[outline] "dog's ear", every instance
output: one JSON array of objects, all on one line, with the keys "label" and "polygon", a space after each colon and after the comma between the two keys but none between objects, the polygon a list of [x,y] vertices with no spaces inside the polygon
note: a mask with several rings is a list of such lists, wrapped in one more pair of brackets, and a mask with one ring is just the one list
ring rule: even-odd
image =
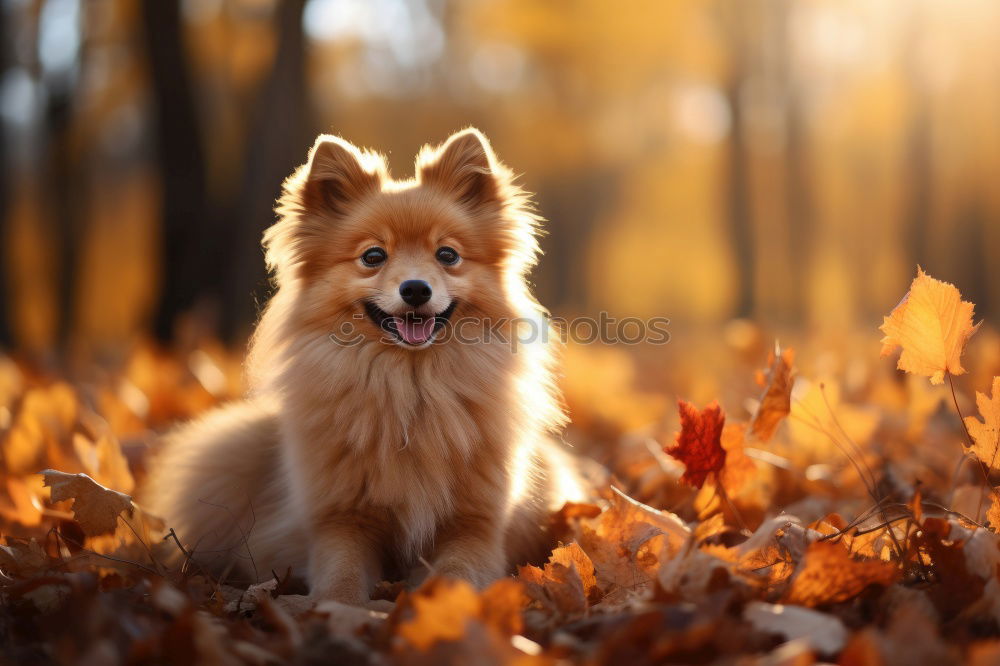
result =
[{"label": "dog's ear", "polygon": [[497,160],[486,137],[476,129],[470,128],[453,134],[445,143],[436,148],[425,147],[417,158],[417,171],[420,182],[442,188],[453,194],[461,203],[474,207],[498,202],[501,194],[501,176],[504,170]]},{"label": "dog's ear", "polygon": [[307,167],[306,187],[311,205],[319,205],[336,214],[343,213],[349,203],[379,190],[385,167],[380,156],[370,153],[364,153],[347,141],[331,135],[320,135],[311,150]]}]

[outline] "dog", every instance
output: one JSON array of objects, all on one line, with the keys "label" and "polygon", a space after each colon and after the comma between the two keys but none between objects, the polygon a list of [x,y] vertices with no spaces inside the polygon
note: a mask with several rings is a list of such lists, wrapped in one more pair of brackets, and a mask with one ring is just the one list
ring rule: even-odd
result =
[{"label": "dog", "polygon": [[530,200],[478,130],[467,129],[419,152],[413,179],[393,180],[382,157],[329,134],[318,137],[305,163],[285,181],[276,209],[278,221],[265,232],[263,243],[277,289],[264,310],[251,341],[247,367],[250,390],[246,399],[217,409],[169,434],[152,470],[145,502],[175,530],[191,560],[217,575],[254,582],[290,571],[305,578],[311,597],[364,606],[381,579],[418,582],[429,574],[462,578],[481,588],[524,563],[545,558],[553,545],[546,522],[567,501],[586,501],[589,492],[578,462],[557,438],[566,418],[552,372],[558,340],[525,279],[537,259],[540,220]]}]

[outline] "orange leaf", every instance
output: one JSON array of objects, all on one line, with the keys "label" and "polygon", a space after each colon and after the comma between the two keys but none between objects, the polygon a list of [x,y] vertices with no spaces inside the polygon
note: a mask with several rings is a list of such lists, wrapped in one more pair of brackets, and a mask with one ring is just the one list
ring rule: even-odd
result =
[{"label": "orange leaf", "polygon": [[529,594],[535,599],[544,603],[551,602],[554,607],[563,613],[572,614],[585,612],[589,602],[596,602],[601,598],[601,592],[597,585],[596,571],[593,562],[578,544],[572,543],[555,549],[543,569],[531,565],[519,567],[519,577],[526,586]]},{"label": "orange leaf", "polygon": [[1000,501],[995,493],[992,496],[991,505],[987,513],[987,520],[988,522],[995,532],[1000,532]]},{"label": "orange leaf", "polygon": [[810,607],[848,600],[858,595],[868,586],[874,584],[888,586],[898,578],[899,570],[894,564],[876,559],[854,559],[842,543],[828,541],[817,541],[810,544],[793,578],[791,587],[786,596],[786,602]]},{"label": "orange leaf", "polygon": [[898,347],[903,348],[897,366],[900,370],[928,377],[933,384],[941,384],[946,372],[956,375],[966,373],[960,361],[966,343],[979,327],[972,322],[974,304],[961,300],[961,294],[954,285],[934,279],[918,267],[918,275],[912,282],[909,292],[884,321],[880,328],[885,334],[881,354],[886,357]]},{"label": "orange leaf", "polygon": [[426,650],[439,641],[453,641],[462,638],[470,621],[478,618],[481,612],[481,601],[475,589],[467,582],[460,580],[440,578],[433,578],[412,594],[409,600],[414,612],[413,617],[399,625],[398,634],[408,643],[419,650]]},{"label": "orange leaf", "polygon": [[756,469],[752,460],[744,451],[745,441],[746,425],[741,423],[724,425],[720,442],[725,452],[725,463],[719,475],[719,482],[728,493],[735,495],[755,473]]},{"label": "orange leaf", "polygon": [[788,349],[782,351],[776,342],[775,348],[769,355],[768,363],[769,369],[765,378],[766,388],[751,422],[751,433],[757,439],[763,442],[770,440],[779,424],[790,412],[790,397],[793,383],[792,378],[792,364],[794,360],[794,350]]},{"label": "orange leaf", "polygon": [[481,593],[482,619],[485,624],[497,630],[501,635],[510,636],[521,633],[524,626],[523,616],[522,612],[528,602],[524,587],[521,583],[511,578],[503,578],[493,583]]},{"label": "orange leaf", "polygon": [[717,402],[713,402],[700,412],[693,404],[680,400],[678,404],[681,422],[681,431],[677,433],[675,446],[666,449],[666,453],[682,462],[687,467],[680,480],[700,489],[710,473],[717,473],[723,468],[726,458],[726,452],[720,444],[725,417]]},{"label": "orange leaf", "polygon": [[983,418],[982,422],[973,416],[965,417],[965,424],[975,444],[974,452],[981,461],[992,468],[997,466],[998,461],[998,448],[1000,448],[1000,376],[993,378],[992,391],[992,398],[982,393],[976,392],[976,401],[979,412]]}]

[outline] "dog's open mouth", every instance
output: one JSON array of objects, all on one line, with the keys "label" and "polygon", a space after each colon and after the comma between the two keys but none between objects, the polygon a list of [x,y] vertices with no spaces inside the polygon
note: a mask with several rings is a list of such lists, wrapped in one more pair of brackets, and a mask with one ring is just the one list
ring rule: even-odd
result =
[{"label": "dog's open mouth", "polygon": [[457,302],[453,300],[445,310],[433,316],[423,316],[410,312],[400,315],[393,315],[383,310],[370,301],[365,302],[365,311],[375,324],[398,340],[408,345],[417,346],[423,345],[435,335],[445,325],[456,308]]}]

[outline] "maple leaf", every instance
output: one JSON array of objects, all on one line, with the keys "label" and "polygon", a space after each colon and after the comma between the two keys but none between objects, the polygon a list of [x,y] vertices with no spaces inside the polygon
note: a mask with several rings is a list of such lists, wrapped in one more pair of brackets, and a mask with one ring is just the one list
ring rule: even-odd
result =
[{"label": "maple leaf", "polygon": [[717,473],[724,467],[727,453],[720,443],[726,417],[715,400],[700,412],[694,405],[679,399],[678,404],[681,422],[681,430],[677,433],[675,446],[665,449],[669,455],[684,463],[686,470],[681,477],[681,481],[700,489],[710,473]]},{"label": "maple leaf", "polygon": [[896,581],[900,571],[894,564],[876,559],[854,559],[842,543],[827,541],[816,541],[809,545],[792,581],[791,587],[786,596],[786,602],[809,607],[848,600],[859,594],[868,586],[874,584],[887,586]]},{"label": "maple leaf", "polygon": [[880,329],[886,334],[882,341],[881,356],[888,356],[898,347],[902,350],[897,366],[900,370],[929,377],[932,384],[942,384],[945,372],[957,375],[965,373],[960,361],[966,343],[980,325],[973,325],[974,303],[961,300],[961,294],[954,285],[934,279],[918,267],[918,273],[905,297],[884,320]]},{"label": "maple leaf", "polygon": [[776,342],[773,352],[769,354],[767,375],[761,377],[766,387],[756,411],[751,421],[750,430],[752,435],[761,442],[769,441],[780,423],[790,412],[790,399],[793,383],[792,366],[794,359],[794,350],[788,349],[782,351]]},{"label": "maple leaf", "polygon": [[550,601],[561,613],[572,614],[585,612],[589,603],[600,600],[601,592],[597,585],[596,571],[593,562],[584,550],[576,542],[555,548],[543,569],[531,565],[519,567],[519,577],[527,586],[529,595],[545,604]]},{"label": "maple leaf", "polygon": [[71,474],[49,469],[43,471],[44,485],[51,487],[51,501],[74,500],[73,508],[74,516],[86,535],[94,536],[115,532],[118,516],[124,511],[131,513],[133,506],[131,496],[103,487],[84,473]]},{"label": "maple leaf", "polygon": [[993,378],[992,389],[992,397],[980,392],[976,392],[976,401],[979,412],[983,419],[982,421],[973,416],[965,417],[964,421],[969,433],[975,444],[974,452],[981,461],[991,467],[995,467],[998,462],[998,447],[1000,447],[1000,376]]}]

